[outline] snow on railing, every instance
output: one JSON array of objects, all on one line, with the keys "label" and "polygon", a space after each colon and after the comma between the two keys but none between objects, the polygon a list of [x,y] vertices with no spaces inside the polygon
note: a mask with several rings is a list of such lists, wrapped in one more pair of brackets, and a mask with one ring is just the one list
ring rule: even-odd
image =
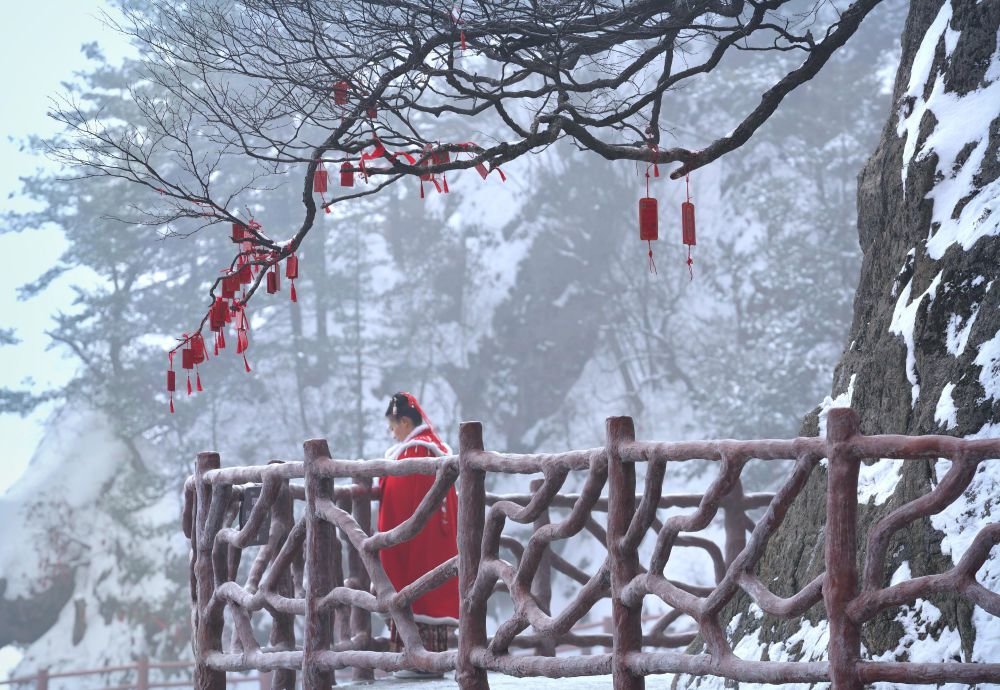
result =
[{"label": "snow on railing", "polygon": [[[301,671],[304,689],[330,688],[339,669],[350,669],[353,680],[373,679],[375,670],[455,671],[461,688],[488,690],[487,670],[519,676],[557,677],[614,674],[616,688],[642,688],[647,674],[676,673],[719,676],[738,681],[770,683],[832,681],[835,688],[859,689],[869,682],[983,682],[1000,680],[1000,664],[862,662],[859,627],[881,611],[941,590],[955,592],[994,615],[1000,615],[1000,596],[979,585],[974,576],[1000,538],[1000,524],[985,526],[957,566],[947,572],[883,587],[887,546],[892,535],[912,521],[939,511],[962,495],[982,460],[1000,457],[1000,439],[966,441],[949,437],[861,436],[854,412],[842,409],[829,411],[826,439],[652,443],[635,441],[631,418],[609,418],[606,448],[545,455],[516,455],[484,451],[480,423],[461,424],[459,455],[425,459],[350,461],[332,459],[325,440],[305,442],[305,461],[222,469],[218,454],[203,452],[185,489],[184,532],[192,541],[191,590],[195,615],[196,687],[202,690],[225,688],[227,671],[273,670],[273,688],[292,690]],[[754,573],[768,542],[821,459],[828,458],[826,571],[790,598],[776,597]],[[719,618],[723,609],[742,590],[765,612],[779,618],[795,618],[822,600],[829,613],[829,661],[785,662],[743,660],[734,654]],[[951,459],[952,469],[930,493],[892,511],[871,529],[861,579],[856,569],[858,471],[863,459]],[[453,485],[459,494],[458,554],[397,593],[382,568],[378,552],[416,536]],[[434,652],[424,649],[410,603],[457,575],[460,593],[457,650]],[[372,531],[372,502],[380,497],[374,477],[434,475],[433,485],[412,517],[389,532]],[[718,461],[720,473],[702,495],[662,494],[667,462]],[[739,477],[749,459],[795,461],[788,478],[776,494],[744,494]],[[700,547],[713,565],[712,587],[668,579],[665,572],[676,546]],[[593,573],[561,556],[555,542],[582,539],[585,532],[602,547]],[[485,493],[490,475],[538,475],[527,493],[496,496]],[[388,640],[372,635],[372,613],[393,621],[404,646],[401,652],[388,651]],[[514,609],[488,636],[487,613],[492,596],[507,591]],[[561,611],[553,611],[552,572],[580,585]],[[613,622],[603,633],[588,633],[597,602],[610,597]],[[722,513],[725,545],[688,534],[704,529]],[[661,650],[686,647],[700,635],[707,653]],[[642,494],[636,495],[636,463],[646,463]],[[509,524],[531,529],[528,539],[503,532]],[[575,494],[558,493],[571,475],[582,488]],[[240,568],[243,551],[259,544],[250,566]],[[658,509],[694,509],[659,521]],[[753,509],[765,510],[755,523],[746,513]],[[668,607],[666,614],[642,616],[647,611]],[[687,620],[689,627],[674,631],[672,625]],[[500,557],[501,547],[512,553],[511,561]],[[651,550],[642,546],[647,535],[654,543]],[[596,517],[607,511],[606,526]]]}]

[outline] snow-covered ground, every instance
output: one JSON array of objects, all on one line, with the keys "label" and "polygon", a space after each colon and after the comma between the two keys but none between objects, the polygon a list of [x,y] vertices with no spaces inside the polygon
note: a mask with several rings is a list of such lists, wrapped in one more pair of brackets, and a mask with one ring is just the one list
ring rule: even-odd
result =
[{"label": "snow-covered ground", "polygon": [[[538,677],[528,678],[520,678],[498,674],[489,674],[490,690],[523,690],[526,684],[530,684],[533,690],[540,690],[549,688],[563,690],[605,690],[612,687],[612,677],[608,675],[588,677],[554,679]],[[393,690],[453,690],[458,686],[451,673],[442,679],[423,680],[383,679],[370,683],[337,683],[342,687],[366,687],[375,690],[382,688]],[[668,687],[672,678],[671,674],[647,677],[647,686],[651,688]]]}]

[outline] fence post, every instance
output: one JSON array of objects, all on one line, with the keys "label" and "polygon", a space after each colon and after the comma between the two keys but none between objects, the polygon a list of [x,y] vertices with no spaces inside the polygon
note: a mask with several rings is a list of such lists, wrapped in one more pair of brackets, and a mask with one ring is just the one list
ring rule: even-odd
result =
[{"label": "fence post", "polygon": [[490,690],[486,670],[478,667],[472,662],[472,651],[486,647],[486,602],[472,600],[472,589],[479,569],[485,520],[485,471],[474,469],[472,465],[472,455],[484,449],[481,422],[465,422],[460,425],[459,440],[459,462],[458,543],[460,600],[459,641],[456,678],[462,690]]},{"label": "fence post", "polygon": [[[551,615],[551,601],[552,595],[551,576],[551,546],[542,553],[537,571],[531,585],[531,591],[539,605],[547,614]],[[536,648],[536,654],[543,656],[555,656],[556,646],[553,638],[547,636]],[[533,523],[533,530],[537,531],[550,523],[549,507],[546,507],[539,515]],[[536,494],[544,484],[544,479],[533,479],[530,484],[531,493]]]},{"label": "fence post", "polygon": [[608,551],[610,560],[613,628],[612,673],[614,690],[643,690],[645,686],[644,677],[631,673],[626,666],[627,654],[641,651],[642,637],[642,605],[628,607],[621,600],[622,589],[639,573],[638,551],[634,549],[629,552],[623,551],[623,542],[635,510],[635,491],[636,483],[634,463],[622,461],[619,451],[620,445],[634,441],[635,437],[633,420],[629,417],[609,417],[606,422],[609,496],[608,519]]},{"label": "fence post", "polygon": [[[334,574],[332,587],[351,587],[349,568],[349,552],[353,550],[348,533],[338,528],[335,532],[335,538],[334,549],[327,561]],[[332,611],[334,646],[351,643],[352,639],[352,607],[348,604],[336,604]],[[338,508],[348,514],[353,514],[353,497],[342,495],[334,500]]]},{"label": "fence post", "polygon": [[204,662],[209,651],[221,651],[224,620],[220,609],[210,620],[207,615],[209,602],[214,592],[215,580],[212,551],[215,536],[220,528],[225,506],[218,506],[216,510],[217,516],[209,516],[214,497],[216,504],[220,499],[215,489],[204,480],[204,474],[221,466],[220,455],[214,452],[202,452],[197,455],[195,478],[196,506],[196,528],[195,573],[197,601],[195,629],[195,652],[196,662],[194,678],[196,690],[224,690],[226,686],[226,672],[211,669]]},{"label": "fence post", "polygon": [[149,660],[146,655],[142,655],[137,660],[136,668],[137,676],[136,690],[149,690]]},{"label": "fence post", "polygon": [[319,600],[333,589],[333,573],[328,566],[331,554],[336,545],[335,526],[316,515],[317,502],[334,503],[334,480],[316,474],[317,465],[322,459],[331,458],[327,440],[315,439],[304,442],[305,468],[306,521],[305,564],[306,606],[303,648],[303,690],[329,690],[335,682],[334,672],[318,668],[316,657],[321,651],[329,650],[332,638],[332,616],[330,610],[320,611]]},{"label": "fence post", "polygon": [[863,686],[858,676],[857,667],[860,657],[860,629],[847,614],[848,603],[858,594],[857,553],[857,488],[860,460],[849,445],[850,440],[859,433],[859,419],[849,407],[829,410],[827,418],[827,443],[828,477],[824,555],[826,573],[823,586],[823,596],[830,627],[829,660],[830,676],[833,690],[862,690]]},{"label": "fence post", "polygon": [[[294,503],[287,479],[285,479],[273,505],[269,539],[275,545],[276,553],[285,542],[295,523],[294,516]],[[270,640],[272,647],[283,650],[295,650],[295,615],[286,613],[274,612]],[[294,690],[296,685],[296,671],[289,669],[278,669],[271,673],[260,673],[262,690]],[[290,565],[276,580],[274,587],[276,594],[290,598],[294,597],[294,586]]]},{"label": "fence post", "polygon": [[49,673],[47,669],[39,669],[36,679],[36,690],[48,690]]},{"label": "fence post", "polygon": [[730,566],[745,547],[747,540],[745,498],[741,481],[738,477],[732,489],[723,501],[724,515],[724,526],[726,538],[725,543],[724,558],[726,566]]},{"label": "fence post", "polygon": [[[359,488],[359,495],[354,496],[352,513],[355,520],[366,534],[372,534],[372,478],[355,478],[354,482]],[[361,641],[362,649],[370,649],[372,637],[372,624],[370,612],[360,607],[353,607],[351,611],[350,625],[352,636]],[[368,592],[372,583],[359,553],[347,539],[348,551],[348,567],[349,577],[353,580],[352,587]],[[354,667],[352,673],[352,679],[356,681],[374,681],[374,669]]]}]

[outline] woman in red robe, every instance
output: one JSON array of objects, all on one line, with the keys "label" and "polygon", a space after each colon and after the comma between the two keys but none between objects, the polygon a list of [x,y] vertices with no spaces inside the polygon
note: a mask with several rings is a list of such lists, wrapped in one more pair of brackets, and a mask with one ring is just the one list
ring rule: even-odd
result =
[{"label": "woman in red robe", "polygon": [[[448,492],[438,511],[432,514],[423,528],[413,539],[380,552],[382,566],[397,592],[457,554],[457,496],[454,485]],[[435,433],[415,398],[410,393],[398,393],[393,396],[386,413],[390,433],[399,442],[387,450],[385,458],[393,460],[444,456],[451,453],[450,449]],[[430,652],[447,650],[448,627],[456,627],[459,611],[458,580],[456,576],[413,602],[412,607],[424,645]],[[378,531],[387,531],[402,523],[412,515],[430,489],[435,479],[432,475],[388,476],[381,479],[381,496],[378,515]],[[392,649],[398,652],[401,646],[395,626],[390,622],[390,640]]]}]

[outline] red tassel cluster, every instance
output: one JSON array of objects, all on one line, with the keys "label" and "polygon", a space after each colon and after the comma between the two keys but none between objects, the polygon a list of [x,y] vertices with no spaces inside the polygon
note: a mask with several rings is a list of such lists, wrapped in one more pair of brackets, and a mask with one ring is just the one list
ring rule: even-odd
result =
[{"label": "red tassel cluster", "polygon": [[[651,273],[656,271],[650,242],[658,240],[658,225],[657,200],[649,196],[649,187],[650,167],[653,171],[653,177],[659,176],[656,167],[654,150],[654,162],[647,166],[646,176],[647,180],[647,196],[639,200],[639,222],[640,240],[649,242],[649,265]],[[688,254],[686,262],[689,270],[690,277],[693,281],[693,261],[691,248],[696,245],[695,207],[691,200],[690,189],[690,180],[686,177],[686,199],[681,205],[681,217],[682,243],[688,247]]]},{"label": "red tassel cluster", "polygon": [[[427,168],[432,166],[445,165],[450,162],[450,154],[447,149],[441,148],[428,144],[424,148],[421,166]],[[420,175],[420,198],[425,198],[423,182],[431,182],[434,186],[438,193],[448,193],[450,192],[445,171],[439,174],[429,172],[425,172]],[[437,179],[440,175],[440,181]]]},{"label": "red tassel cluster", "polygon": [[[288,249],[265,249],[255,245],[254,240],[261,226],[252,220],[247,223],[233,223],[231,238],[241,246],[234,266],[225,270],[218,283],[219,291],[206,316],[209,330],[213,333],[213,352],[216,357],[226,347],[225,328],[232,323],[236,333],[237,342],[236,353],[242,355],[245,371],[252,371],[247,356],[249,345],[249,320],[246,310],[247,285],[252,284],[260,271],[269,266],[265,279],[266,291],[272,294],[280,290],[280,260],[285,259],[285,275],[291,283],[290,297],[292,302],[298,302],[295,281],[299,276],[299,261],[296,253],[287,253]],[[176,391],[177,379],[173,365],[175,352],[181,352],[181,368],[187,371],[187,393],[202,392],[204,388],[200,376],[199,365],[209,360],[208,347],[200,330],[192,335],[186,333],[179,339],[180,343],[168,352],[167,388],[170,412],[174,413],[173,395]],[[192,383],[191,371],[196,375]]]},{"label": "red tassel cluster", "polygon": [[[446,165],[452,161],[450,149],[457,149],[461,153],[467,152],[475,158],[475,151],[478,147],[472,142],[446,146],[427,144],[420,153],[419,166],[425,168]],[[361,155],[357,168],[367,183],[368,177],[368,162],[385,158],[394,160],[401,156],[412,166],[418,165],[418,160],[408,152],[388,152],[379,139],[375,136],[373,149]],[[430,182],[439,193],[450,193],[446,172],[437,173],[425,171],[420,173],[420,198],[425,198],[424,182]],[[502,182],[506,182],[507,176],[501,168],[491,164],[489,168],[485,163],[479,162],[474,166],[484,180],[494,171],[498,173]],[[341,164],[341,186],[347,187],[354,186],[354,168],[348,161]]]}]

